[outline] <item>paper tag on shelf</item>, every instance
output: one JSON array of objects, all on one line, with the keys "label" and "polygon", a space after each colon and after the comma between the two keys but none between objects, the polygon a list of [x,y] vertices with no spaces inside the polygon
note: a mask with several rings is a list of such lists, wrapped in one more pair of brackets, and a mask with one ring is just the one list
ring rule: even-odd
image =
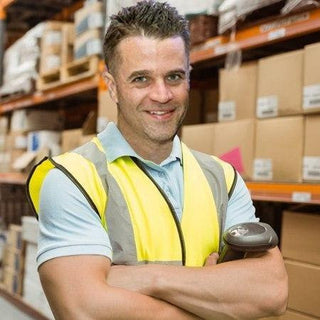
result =
[{"label": "paper tag on shelf", "polygon": [[214,47],[214,52],[216,55],[220,55],[225,54],[228,50],[228,45],[218,45]]},{"label": "paper tag on shelf", "polygon": [[305,156],[303,159],[303,179],[306,180],[320,180],[320,157],[315,157]]},{"label": "paper tag on shelf", "polygon": [[292,195],[292,201],[297,202],[310,202],[311,200],[311,193],[307,192],[293,192]]},{"label": "paper tag on shelf", "polygon": [[272,181],[273,176],[272,163],[272,159],[261,158],[258,158],[254,159],[254,170],[253,177],[254,175],[254,180],[265,181]]},{"label": "paper tag on shelf", "polygon": [[278,97],[275,95],[271,96],[267,96],[259,97],[257,100],[257,117],[260,118],[274,117],[278,116]]},{"label": "paper tag on shelf", "polygon": [[303,108],[305,109],[309,109],[316,108],[320,107],[320,84],[316,84],[316,85],[305,86],[303,89]]},{"label": "paper tag on shelf", "polygon": [[278,39],[284,37],[285,37],[286,33],[286,29],[285,28],[281,28],[281,29],[274,30],[269,32],[268,35],[268,40],[273,40]]},{"label": "paper tag on shelf", "polygon": [[218,107],[218,121],[233,120],[235,120],[236,116],[236,108],[235,101],[222,101],[224,102],[219,102]]},{"label": "paper tag on shelf", "polygon": [[86,48],[87,55],[89,55],[100,54],[102,51],[102,44],[100,39],[93,39],[87,43]]},{"label": "paper tag on shelf", "polygon": [[103,26],[104,22],[103,21],[103,16],[101,12],[93,12],[95,13],[91,13],[88,17],[88,25],[90,29],[98,28]]}]

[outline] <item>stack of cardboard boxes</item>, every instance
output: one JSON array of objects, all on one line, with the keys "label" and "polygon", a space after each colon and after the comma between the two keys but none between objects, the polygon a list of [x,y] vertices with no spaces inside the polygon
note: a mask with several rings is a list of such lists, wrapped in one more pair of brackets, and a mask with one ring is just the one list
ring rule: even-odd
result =
[{"label": "stack of cardboard boxes", "polygon": [[43,90],[47,90],[62,83],[63,78],[62,70],[61,68],[73,60],[74,27],[74,23],[69,23],[57,21],[46,21],[44,24],[43,34],[41,38],[41,48],[39,72],[39,76],[37,80],[37,89],[41,91]]},{"label": "stack of cardboard boxes", "polygon": [[[216,155],[232,163],[246,179],[261,181],[290,182],[320,181],[320,146],[317,142],[320,137],[320,63],[318,58],[320,53],[320,42],[306,47],[304,49],[263,58],[255,63],[244,64],[237,70],[220,70],[218,122],[209,125],[183,126],[182,139],[193,148]],[[205,131],[206,139],[202,139]]]},{"label": "stack of cardboard boxes", "polygon": [[35,217],[23,216],[22,219],[22,239],[24,243],[25,247],[25,253],[24,274],[22,284],[23,289],[22,294],[23,300],[30,305],[50,319],[54,319],[53,315],[41,285],[37,268],[36,260],[37,250],[38,223]]},{"label": "stack of cardboard boxes", "polygon": [[61,130],[64,124],[63,118],[58,111],[26,109],[24,110],[17,110],[12,113],[10,124],[10,129],[6,136],[6,140],[5,147],[3,152],[8,160],[5,166],[3,166],[1,172],[24,171],[28,171],[29,166],[41,150],[46,150],[46,152],[54,155],[60,153]]},{"label": "stack of cardboard boxes", "polygon": [[315,206],[310,206],[306,207],[300,206],[291,211],[285,211],[283,215],[281,245],[281,250],[284,257],[289,279],[289,292],[288,309],[285,316],[281,317],[282,320],[314,320],[320,318],[320,307],[319,303],[320,291],[320,236],[319,232],[320,224],[320,214],[319,209]]},{"label": "stack of cardboard boxes", "polygon": [[8,292],[15,294],[21,294],[22,290],[22,286],[24,267],[24,250],[21,233],[22,228],[18,225],[11,224],[8,231],[6,244],[5,245],[3,256],[3,264],[2,268],[3,270],[2,281],[3,285]]},{"label": "stack of cardboard boxes", "polygon": [[85,1],[84,7],[75,12],[74,18],[75,20],[75,33],[74,54],[74,58],[77,59],[93,55],[102,53],[102,29],[104,26],[103,3],[98,1]]}]

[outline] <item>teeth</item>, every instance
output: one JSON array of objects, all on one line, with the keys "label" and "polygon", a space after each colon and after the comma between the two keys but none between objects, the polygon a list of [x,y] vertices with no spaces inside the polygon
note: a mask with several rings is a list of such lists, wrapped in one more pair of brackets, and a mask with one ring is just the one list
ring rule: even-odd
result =
[{"label": "teeth", "polygon": [[154,115],[162,115],[168,113],[165,111],[151,111],[150,113]]}]

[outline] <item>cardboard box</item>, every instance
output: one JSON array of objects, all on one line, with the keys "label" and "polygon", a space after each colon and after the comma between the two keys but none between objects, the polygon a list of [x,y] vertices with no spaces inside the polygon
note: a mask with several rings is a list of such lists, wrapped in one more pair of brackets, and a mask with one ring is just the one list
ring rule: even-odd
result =
[{"label": "cardboard box", "polygon": [[320,115],[309,115],[305,117],[305,128],[304,143],[303,166],[303,181],[320,181],[320,143],[319,145],[320,137]]},{"label": "cardboard box", "polygon": [[218,89],[209,89],[203,91],[203,110],[204,114],[202,120],[206,123],[218,122],[218,107],[219,93]]},{"label": "cardboard box", "polygon": [[218,123],[214,124],[214,131],[213,138],[212,153],[225,161],[231,163],[244,179],[252,179],[255,138],[255,120],[250,120],[241,120],[224,123]]},{"label": "cardboard box", "polygon": [[254,152],[255,120],[240,120],[226,123],[219,123],[191,125],[182,127],[182,141],[189,147],[196,150],[217,156],[233,165],[244,178],[249,179],[252,177],[252,172]]},{"label": "cardboard box", "polygon": [[7,237],[7,245],[14,249],[18,249],[18,250],[22,249],[22,228],[20,225],[10,224]]},{"label": "cardboard box", "polygon": [[80,144],[82,133],[82,129],[73,129],[69,130],[65,130],[62,132],[61,143],[61,152],[63,153],[74,149],[80,146],[81,142]]},{"label": "cardboard box", "polygon": [[220,97],[219,99],[218,120],[222,121],[248,119],[254,119],[256,114],[256,102],[257,80],[257,62],[245,64],[238,69],[234,70],[219,69],[219,93]]},{"label": "cardboard box", "polygon": [[287,270],[289,282],[289,293],[288,306],[289,308],[317,318],[318,320],[320,317],[320,306],[319,302],[320,292],[320,266],[297,262],[292,260],[285,260],[285,265]]},{"label": "cardboard box", "polygon": [[27,151],[30,152],[37,152],[43,149],[49,149],[51,154],[53,156],[57,155],[61,153],[61,149],[60,145],[61,141],[61,133],[62,132],[58,131],[40,130],[42,131],[33,131],[28,133],[28,144]]},{"label": "cardboard box", "polygon": [[290,211],[284,211],[283,214],[281,238],[281,250],[283,257],[320,266],[320,211],[317,211],[317,207],[312,207],[308,206],[294,212]]},{"label": "cardboard box", "polygon": [[8,131],[9,124],[8,117],[4,116],[1,116],[0,119],[0,133],[2,134],[6,134]]},{"label": "cardboard box", "polygon": [[109,92],[106,90],[104,91],[100,91],[98,95],[98,104],[97,125],[97,132],[101,132],[106,127],[107,123],[111,121],[116,123],[117,121],[117,106],[115,102],[111,99]]},{"label": "cardboard box", "polygon": [[302,104],[303,70],[303,64],[304,50],[298,50],[291,52],[277,55],[260,59],[258,63],[258,74],[257,97],[257,117],[261,118],[281,116],[294,115],[303,113]]},{"label": "cardboard box", "polygon": [[22,290],[22,284],[23,278],[21,273],[17,272],[16,272],[9,267],[5,267],[3,271],[3,283],[6,290],[13,294],[21,294]]},{"label": "cardboard box", "polygon": [[72,60],[73,56],[74,28],[74,24],[70,23],[54,21],[47,21],[41,39],[40,71],[41,76],[42,75],[57,69],[64,65]]},{"label": "cardboard box", "polygon": [[74,47],[74,59],[81,59],[79,58],[87,57],[93,55],[101,54],[102,52],[102,37],[101,30],[97,29],[91,29],[93,30],[88,30],[81,34],[75,38]]},{"label": "cardboard box", "polygon": [[213,140],[214,128],[214,124],[208,123],[209,124],[186,125],[182,126],[181,140],[190,148],[202,152],[209,154],[212,154],[213,150]]},{"label": "cardboard box", "polygon": [[287,182],[302,182],[302,167],[304,124],[304,118],[301,116],[296,116],[294,117],[284,117],[272,119],[257,120],[255,150],[253,176],[254,180],[264,181]]},{"label": "cardboard box", "polygon": [[74,17],[76,33],[78,35],[88,30],[101,28],[104,27],[103,4],[104,3],[100,2],[97,1],[90,4],[91,3],[89,3],[82,8],[76,11],[74,15]]},{"label": "cardboard box", "polygon": [[187,113],[183,122],[184,125],[198,124],[201,122],[203,113],[203,93],[201,90],[197,89],[191,89],[189,95],[189,107]]},{"label": "cardboard box", "polygon": [[320,66],[320,58],[319,60],[320,52],[320,42],[314,44],[306,46],[304,50],[304,71],[303,94],[303,109],[305,113],[319,111],[320,109],[320,72],[319,74]]},{"label": "cardboard box", "polygon": [[63,118],[58,111],[54,111],[48,110],[26,109],[22,109],[24,110],[19,110],[13,111],[11,119],[11,132],[24,132],[42,130],[62,130],[64,123]]}]

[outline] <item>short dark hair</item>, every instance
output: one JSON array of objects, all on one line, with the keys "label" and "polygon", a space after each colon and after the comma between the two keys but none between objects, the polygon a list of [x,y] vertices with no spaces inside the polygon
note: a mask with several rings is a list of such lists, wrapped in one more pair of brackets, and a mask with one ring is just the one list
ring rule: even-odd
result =
[{"label": "short dark hair", "polygon": [[162,3],[151,0],[139,1],[135,6],[123,8],[118,14],[111,16],[111,21],[104,38],[103,50],[105,62],[110,72],[114,71],[116,56],[116,48],[120,41],[130,36],[137,36],[141,35],[162,39],[179,36],[183,39],[187,56],[189,55],[190,45],[190,38],[188,22],[184,16],[180,15],[176,9],[165,2]]}]

